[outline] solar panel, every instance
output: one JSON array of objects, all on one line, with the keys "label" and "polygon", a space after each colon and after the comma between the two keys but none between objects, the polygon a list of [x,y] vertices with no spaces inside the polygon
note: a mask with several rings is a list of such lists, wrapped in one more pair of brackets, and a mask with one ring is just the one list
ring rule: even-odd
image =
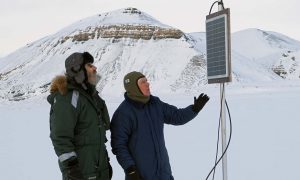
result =
[{"label": "solar panel", "polygon": [[230,41],[230,9],[225,9],[206,16],[206,34],[207,56],[207,76],[209,84],[214,83],[222,83],[231,81],[231,55],[230,50],[231,52]]}]

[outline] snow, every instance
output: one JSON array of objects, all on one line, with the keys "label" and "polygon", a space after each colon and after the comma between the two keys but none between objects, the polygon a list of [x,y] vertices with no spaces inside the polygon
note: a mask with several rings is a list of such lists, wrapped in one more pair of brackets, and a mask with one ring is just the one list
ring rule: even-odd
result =
[{"label": "snow", "polygon": [[[233,126],[233,135],[227,156],[228,162],[228,179],[242,180],[265,179],[279,180],[286,179],[300,179],[298,171],[299,153],[300,149],[299,130],[300,125],[298,112],[300,104],[300,81],[282,81],[278,83],[241,83],[237,84],[231,83],[226,86],[226,98],[229,105]],[[11,179],[34,180],[40,179],[51,180],[61,178],[57,163],[57,158],[54,152],[49,136],[49,105],[44,97],[39,96],[24,101],[16,102],[6,101],[0,104],[1,123],[0,130],[0,170],[1,168],[0,179]],[[163,93],[155,93],[164,101],[182,108],[192,103],[193,96],[203,92],[208,94],[211,99],[197,117],[186,125],[180,126],[165,125],[165,133],[166,143],[169,154],[174,177],[180,180],[186,179],[193,180],[205,179],[213,165],[215,156],[219,110],[220,99],[218,85],[206,85],[196,94],[177,94],[176,96]],[[124,179],[123,171],[118,164],[115,157],[111,152],[110,144],[106,143],[114,171],[113,180]],[[104,96],[111,116],[122,100],[122,96],[118,97]],[[221,165],[217,169],[215,179],[221,179]],[[227,136],[229,135],[229,127],[227,127]],[[106,133],[109,140],[110,134]],[[227,117],[227,126],[229,122]]]},{"label": "snow", "polygon": [[240,31],[233,34],[232,39],[232,48],[234,49],[241,54],[248,55],[248,58],[258,59],[275,53],[282,52],[289,50],[296,51],[300,49],[300,42],[278,33],[266,31],[264,31],[257,29],[245,29],[247,30]]},{"label": "snow", "polygon": [[200,32],[196,32],[192,33],[187,34],[192,37],[190,38],[194,40],[195,41],[190,43],[194,44],[195,47],[194,48],[199,52],[207,54],[206,53],[206,33],[204,32],[198,33]]},{"label": "snow", "polygon": [[[125,74],[134,70],[143,72],[148,78],[151,85],[152,93],[168,103],[181,107],[187,106],[192,103],[193,97],[204,91],[212,98],[201,113],[191,122],[183,126],[165,126],[165,132],[166,142],[175,179],[184,180],[197,180],[205,178],[213,165],[215,155],[219,109],[219,88],[217,84],[206,85],[206,40],[204,31],[186,34],[180,39],[141,40],[127,38],[113,39],[94,38],[83,42],[74,42],[69,39],[60,45],[59,40],[73,33],[78,33],[95,27],[115,24],[124,25],[136,25],[140,24],[165,28],[172,28],[163,24],[144,12],[132,14],[124,13],[125,9],[115,11],[89,17],[73,24],[52,35],[31,43],[0,59],[0,112],[1,116],[0,137],[0,179],[17,179],[28,180],[43,179],[47,180],[60,179],[60,174],[57,164],[57,158],[54,152],[49,136],[49,105],[46,101],[47,91],[47,86],[55,76],[64,73],[64,61],[70,53],[88,51],[94,56],[97,69],[102,78],[97,88],[106,101],[111,115],[123,99],[123,93],[122,80]],[[226,86],[226,97],[229,104],[233,122],[233,137],[228,154],[228,171],[229,179],[243,180],[264,179],[280,180],[285,179],[300,179],[297,163],[300,159],[297,155],[300,150],[299,134],[300,76],[300,42],[279,33],[254,29],[247,29],[232,34],[232,69],[233,81]],[[123,171],[110,151],[110,144],[107,143],[114,170],[114,180],[124,179]],[[288,72],[284,79],[271,70],[280,65]],[[221,171],[219,167],[215,179],[221,179]],[[16,96],[26,100],[20,101],[11,101]]]},{"label": "snow", "polygon": [[55,36],[61,37],[64,36],[68,35],[74,32],[78,29],[86,29],[90,27],[106,26],[115,25],[122,25],[126,24],[135,25],[148,25],[161,27],[166,28],[171,28],[173,27],[164,24],[155,19],[146,13],[141,11],[137,10],[138,13],[128,13],[130,10],[129,11],[125,8],[121,9],[96,15],[86,18],[74,23],[55,34]]},{"label": "snow", "polygon": [[[161,28],[171,28],[161,23],[149,15],[136,9],[121,9],[97,15],[78,21],[56,33],[29,44],[9,55],[0,59],[0,99],[6,100],[30,98],[37,96],[44,96],[50,82],[57,75],[64,74],[64,61],[72,52],[89,52],[95,57],[95,64],[102,78],[98,86],[100,93],[118,97],[122,95],[122,80],[125,74],[131,71],[140,71],[148,76],[154,93],[164,91],[164,93],[194,92],[206,83],[206,40],[204,32],[199,32],[184,34],[180,39],[170,38],[146,40],[142,39],[120,38],[94,38],[83,41],[65,38],[83,32],[88,33],[99,26],[120,25],[135,25],[142,24],[148,26],[157,26]],[[232,34],[232,65],[233,83],[250,83],[276,81],[280,81],[284,78],[290,80],[300,80],[300,42],[279,33],[254,29],[247,29]],[[283,67],[285,74],[283,78],[272,71],[277,67]],[[289,54],[288,58],[283,58],[284,54]],[[134,13],[124,13],[129,11]]]}]

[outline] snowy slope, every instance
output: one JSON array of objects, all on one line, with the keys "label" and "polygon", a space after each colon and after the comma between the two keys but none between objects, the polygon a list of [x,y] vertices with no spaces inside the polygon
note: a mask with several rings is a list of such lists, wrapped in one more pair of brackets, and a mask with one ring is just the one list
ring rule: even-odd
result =
[{"label": "snowy slope", "polygon": [[87,28],[88,27],[111,26],[109,25],[122,25],[126,24],[133,25],[148,25],[161,27],[166,28],[171,28],[171,27],[160,22],[148,14],[144,12],[142,12],[135,8],[124,8],[126,9],[121,9],[110,12],[103,13],[95,16],[90,17],[83,19],[78,22],[74,23],[55,34],[55,36],[66,36],[74,32],[75,29],[80,29],[82,30]]},{"label": "snowy slope", "polygon": [[273,73],[277,74],[277,77],[271,77],[271,79],[278,79],[278,77],[285,79],[300,79],[300,58],[299,54],[300,50],[300,42],[290,38],[282,34],[274,32],[267,31],[263,31],[258,29],[250,29],[241,31],[234,34],[232,38],[232,45],[234,52],[244,56],[256,63],[260,64],[260,66],[265,68],[269,73],[269,75]]},{"label": "snowy slope", "polygon": [[232,39],[232,48],[237,52],[241,54],[245,55],[249,58],[259,59],[267,56],[281,52],[288,51],[299,51],[300,49],[300,42],[278,33],[256,29],[249,29],[241,31],[240,31],[233,34]]},{"label": "snowy slope", "polygon": [[[123,91],[122,80],[124,75],[133,70],[142,71],[150,80],[152,92],[167,93],[193,93],[207,83],[206,76],[206,44],[205,33],[192,33],[186,34],[179,30],[163,24],[149,15],[134,8],[126,8],[93,16],[79,21],[52,35],[31,43],[0,59],[0,100],[21,100],[35,96],[46,96],[51,81],[56,75],[64,73],[64,61],[71,53],[89,51],[95,58],[95,63],[102,78],[96,87],[102,94],[120,96]],[[232,51],[233,83],[253,83],[265,81],[300,80],[300,58],[299,54],[300,42],[278,33],[253,29],[249,29],[232,34]]]},{"label": "snowy slope", "polygon": [[[203,62],[204,60],[195,49],[192,48],[184,34],[181,31],[162,24],[148,15],[133,8],[127,8],[95,16],[82,20],[67,27],[53,35],[32,43],[22,48],[0,60],[0,74],[1,82],[0,99],[20,100],[41,94],[46,92],[52,79],[56,75],[64,73],[64,61],[67,56],[76,51],[82,52],[87,51],[94,55],[95,59],[95,63],[102,78],[97,87],[100,92],[114,94],[118,95],[122,94],[122,80],[124,75],[130,71],[134,70],[141,71],[147,75],[152,83],[153,91],[163,88],[167,91],[170,91],[171,84],[175,91],[178,86],[182,86],[183,81],[187,78],[182,73],[192,62]],[[196,69],[198,74],[205,74],[204,66]],[[200,79],[189,79],[189,84],[197,83]],[[137,27],[138,31],[134,30]]]},{"label": "snowy slope", "polygon": [[[232,138],[227,155],[228,165],[228,179],[239,180],[296,180],[300,179],[298,163],[300,159],[297,155],[300,150],[299,131],[300,123],[299,119],[300,93],[300,83],[295,82],[291,85],[283,80],[280,84],[276,82],[265,84],[260,84],[256,87],[252,86],[247,87],[231,84],[226,87],[226,96],[229,106],[233,125]],[[18,103],[4,102],[0,104],[1,123],[0,134],[0,179],[6,180],[10,179],[23,180],[42,180],[57,180],[61,178],[57,162],[57,158],[49,137],[49,105],[44,98],[32,98]],[[165,125],[165,133],[166,145],[168,150],[174,178],[178,180],[204,180],[214,163],[216,148],[218,122],[220,105],[219,89],[206,85],[202,91],[208,94],[211,99],[195,119],[182,126]],[[166,94],[159,97],[164,101],[179,107],[185,107],[193,101],[192,95],[181,95],[175,96]],[[110,142],[110,135],[108,131],[107,135],[108,141],[107,146],[114,172],[113,180],[124,180],[124,172],[111,151]],[[124,97],[117,98],[104,96],[111,116]],[[222,167],[218,166],[215,179],[222,179]],[[227,131],[229,136],[229,125]],[[229,124],[227,116],[227,126]]]}]

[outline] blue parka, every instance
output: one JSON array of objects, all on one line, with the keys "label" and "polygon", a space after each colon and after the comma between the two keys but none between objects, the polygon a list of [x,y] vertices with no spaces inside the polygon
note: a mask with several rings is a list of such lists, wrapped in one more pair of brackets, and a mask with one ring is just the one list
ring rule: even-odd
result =
[{"label": "blue parka", "polygon": [[182,109],[176,107],[163,102],[157,97],[151,95],[149,102],[145,104],[129,99],[125,92],[125,99],[116,110],[111,121],[111,141],[112,151],[116,156],[119,163],[125,171],[130,166],[135,165],[144,180],[173,180],[173,178],[164,138],[164,124],[181,125],[186,123],[193,119],[197,114],[192,109],[192,105]]}]

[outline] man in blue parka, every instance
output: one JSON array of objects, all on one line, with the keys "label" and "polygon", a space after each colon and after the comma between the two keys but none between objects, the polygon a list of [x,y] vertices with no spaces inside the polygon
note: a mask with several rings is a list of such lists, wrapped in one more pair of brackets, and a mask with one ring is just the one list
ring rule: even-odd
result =
[{"label": "man in blue parka", "polygon": [[111,141],[112,151],[116,156],[119,163],[125,171],[125,180],[174,180],[170,165],[164,138],[164,124],[181,125],[186,123],[193,119],[204,106],[210,98],[206,94],[201,94],[198,98],[194,98],[194,104],[182,109],[176,107],[163,102],[157,97],[151,95],[148,80],[142,73],[133,71],[127,74],[124,78],[124,86],[126,91],[125,95],[125,99],[116,110],[113,116],[111,124]]}]

